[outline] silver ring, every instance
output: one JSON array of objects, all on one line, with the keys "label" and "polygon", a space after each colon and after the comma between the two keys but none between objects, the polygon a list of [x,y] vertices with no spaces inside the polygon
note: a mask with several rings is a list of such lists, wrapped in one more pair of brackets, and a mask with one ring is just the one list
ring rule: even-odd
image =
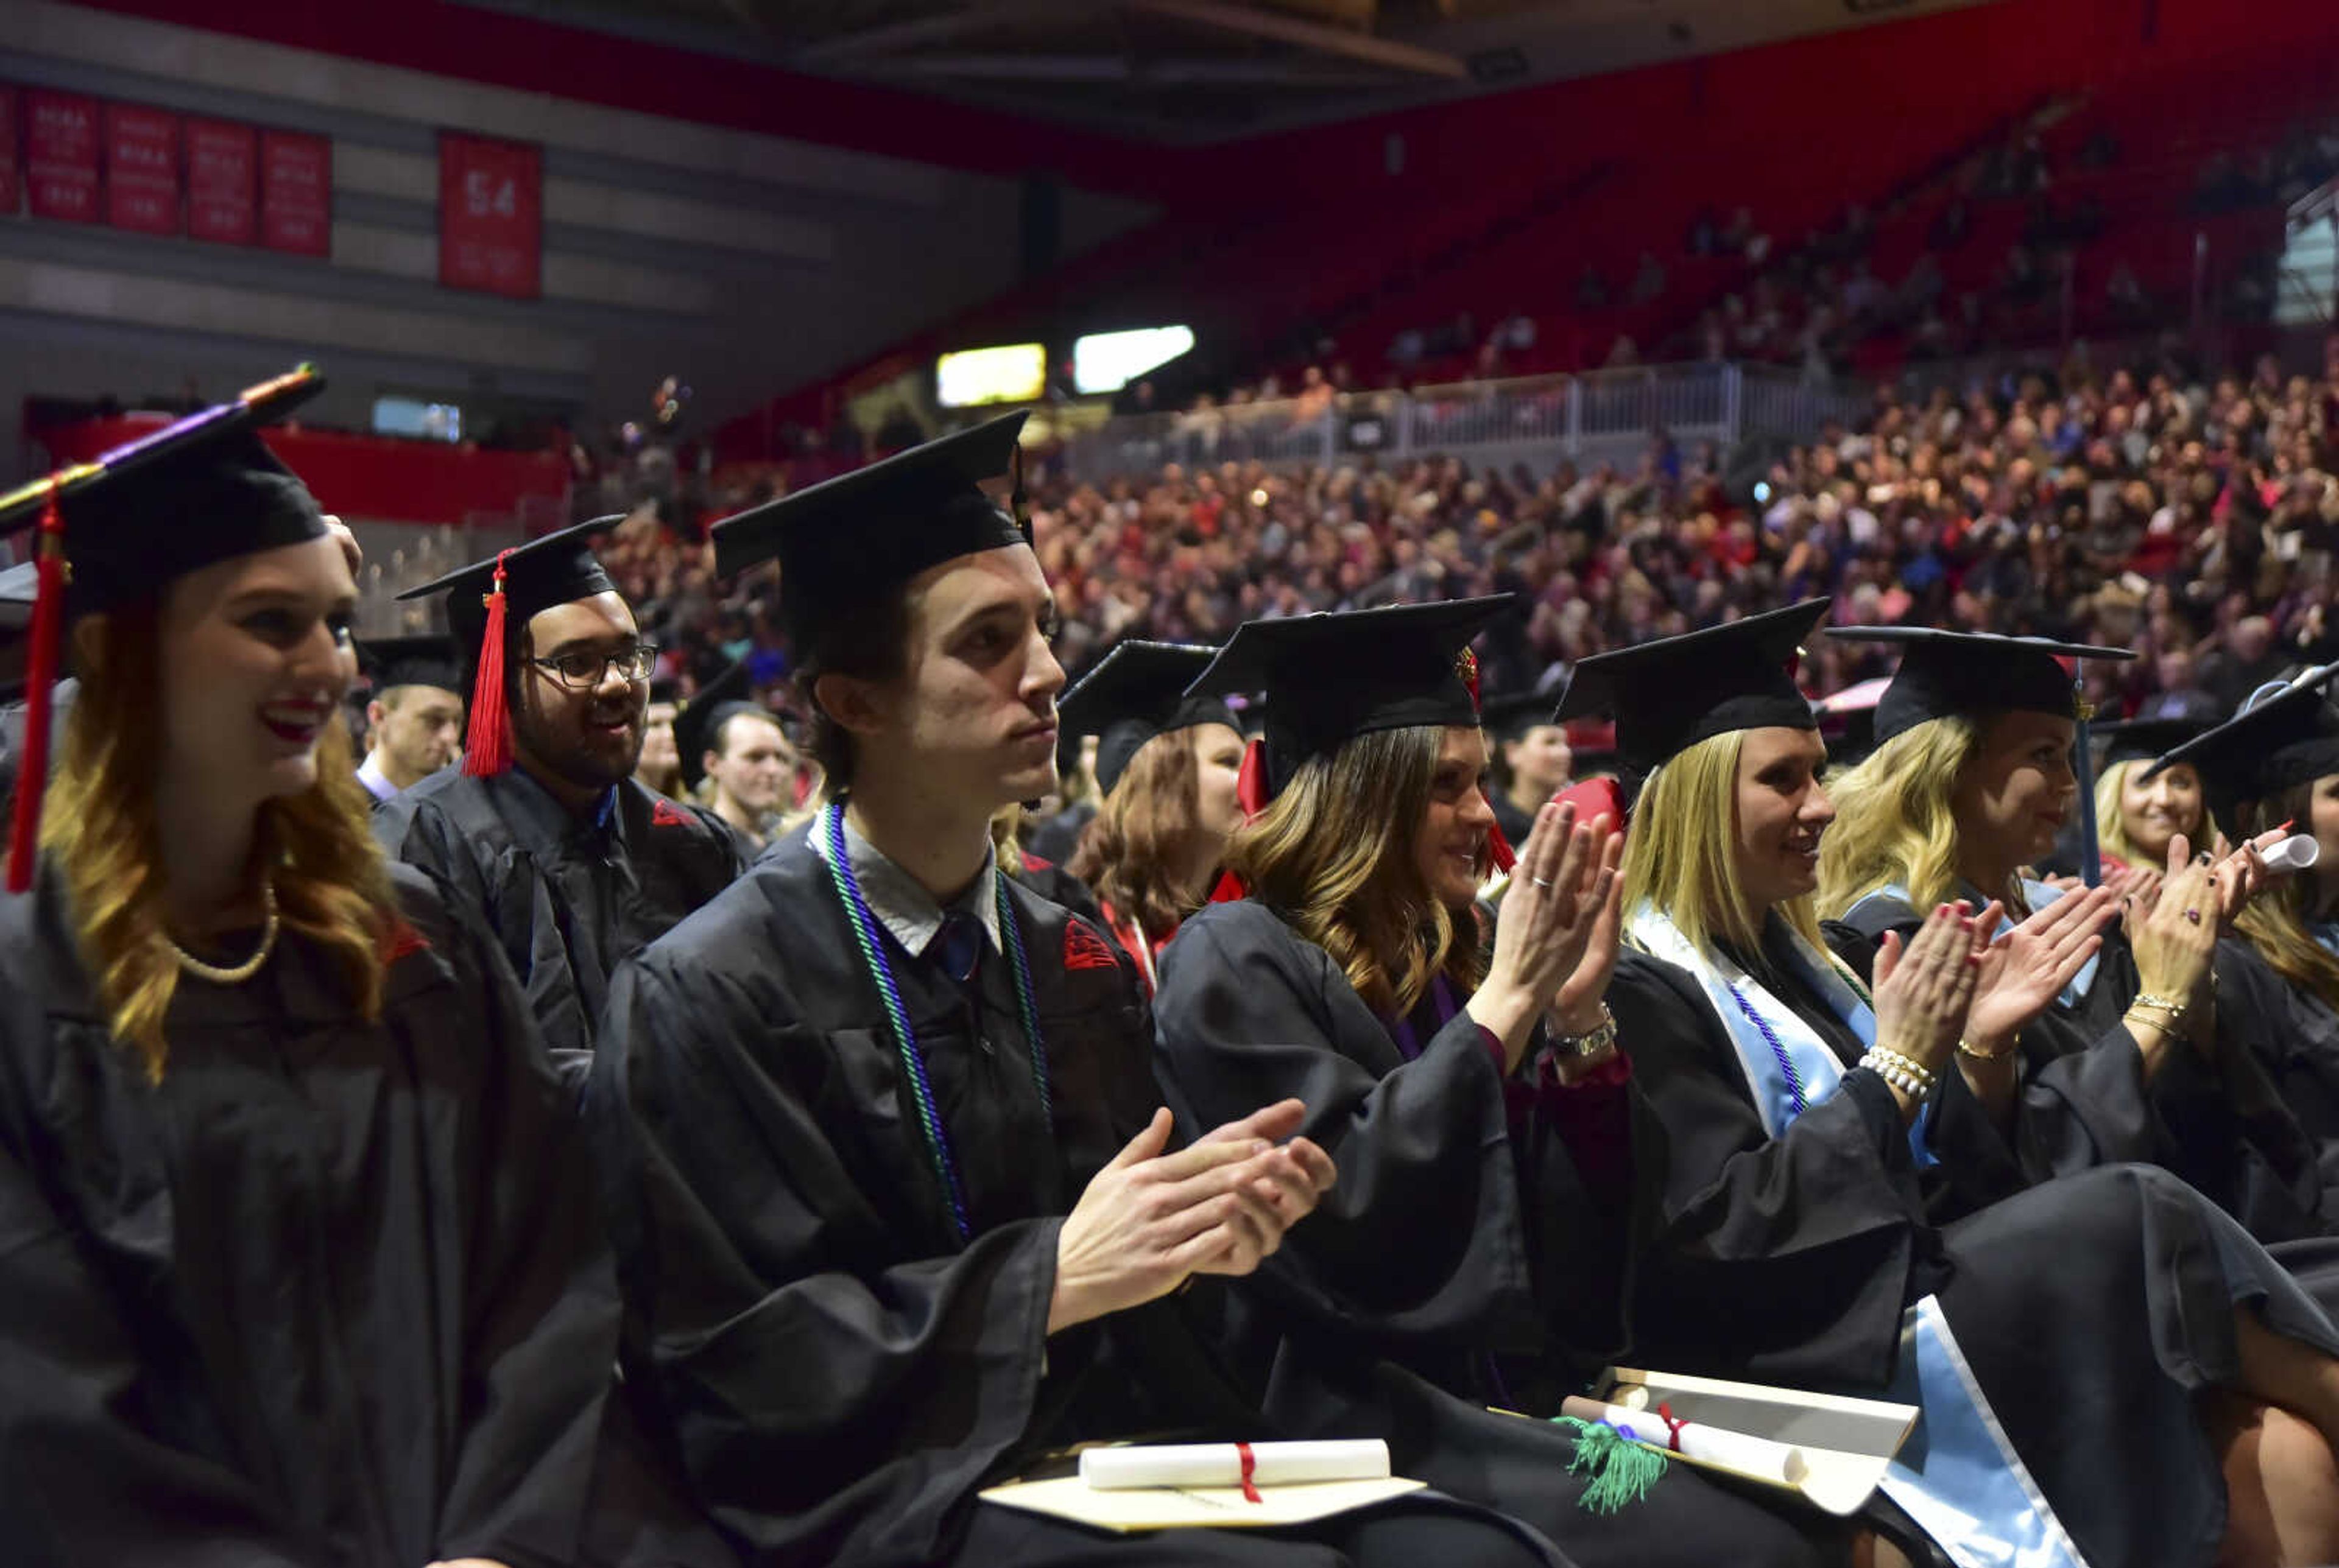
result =
[{"label": "silver ring", "polygon": [[1540,889],[1548,889],[1552,884],[1551,881],[1546,879],[1535,879],[1530,878],[1532,884]]}]

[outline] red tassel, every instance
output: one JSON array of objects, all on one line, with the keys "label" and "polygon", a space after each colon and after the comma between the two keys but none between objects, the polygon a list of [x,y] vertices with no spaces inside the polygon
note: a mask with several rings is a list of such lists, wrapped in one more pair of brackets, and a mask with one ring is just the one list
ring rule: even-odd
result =
[{"label": "red tassel", "polygon": [[35,602],[28,634],[25,721],[12,817],[6,886],[11,893],[29,891],[37,862],[43,800],[48,775],[54,688],[61,651],[66,567],[64,522],[59,503],[60,483],[53,478],[38,529]]},{"label": "red tassel", "polygon": [[1515,853],[1498,821],[1490,823],[1488,849],[1491,863],[1495,873],[1506,875],[1512,872],[1516,863]]},{"label": "red tassel", "polygon": [[498,555],[490,593],[485,597],[486,624],[469,711],[463,773],[466,776],[481,777],[498,775],[512,766],[513,752],[506,695],[505,656],[507,616],[506,563],[509,549]]},{"label": "red tassel", "polygon": [[1263,742],[1259,737],[1253,737],[1247,744],[1238,774],[1238,799],[1247,822],[1254,821],[1267,809],[1271,798],[1266,774]]}]

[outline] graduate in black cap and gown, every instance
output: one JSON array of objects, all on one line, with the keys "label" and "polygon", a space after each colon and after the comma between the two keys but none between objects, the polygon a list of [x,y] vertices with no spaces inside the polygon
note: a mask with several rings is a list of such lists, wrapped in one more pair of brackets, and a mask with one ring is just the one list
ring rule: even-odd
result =
[{"label": "graduate in black cap and gown", "polygon": [[1140,973],[1149,997],[1159,981],[1155,962],[1183,921],[1209,893],[1228,840],[1244,816],[1240,770],[1246,739],[1223,697],[1185,695],[1217,652],[1214,647],[1130,640],[1119,645],[1059,703],[1059,719],[1067,736],[1099,735],[1094,772],[1101,806],[1082,834],[1068,871],[1096,894],[1100,916]]},{"label": "graduate in black cap and gown", "polygon": [[1303,1129],[1340,1164],[1340,1182],[1256,1277],[1231,1288],[1219,1337],[1228,1358],[1276,1416],[1301,1431],[1385,1436],[1402,1471],[1528,1520],[1578,1564],[1822,1562],[1838,1552],[1790,1521],[1674,1465],[1643,1502],[1609,1515],[1585,1510],[1564,1431],[1486,1408],[1549,1412],[1620,1351],[1638,1161],[1628,1122],[1630,1064],[1617,1055],[1598,993],[1615,950],[1614,834],[1574,821],[1573,806],[1545,805],[1514,869],[1496,932],[1483,931],[1475,905],[1495,845],[1470,643],[1513,603],[1500,597],[1244,624],[1193,690],[1266,694],[1260,758],[1271,799],[1229,845],[1229,871],[1248,891],[1190,917],[1162,957],[1156,1008],[1159,1075],[1180,1119],[1205,1125],[1242,1105],[1288,1096],[1308,1107]]},{"label": "graduate in black cap and gown", "polygon": [[2339,928],[2333,923],[2339,912],[2339,715],[2331,705],[2332,666],[2322,666],[2259,696],[2227,723],[2176,743],[2158,759],[2137,764],[2148,789],[2173,776],[2196,775],[2193,792],[2214,803],[2236,834],[2254,835],[2277,829],[2314,839],[2317,852],[2314,866],[2285,876],[2243,910],[2217,960],[2221,996],[2235,991],[2255,1001],[2265,1024],[2247,1038],[2268,1069],[2282,1100],[2314,1147],[2325,1217],[2339,1215]]},{"label": "graduate in black cap and gown", "polygon": [[[2004,1012],[1984,995],[1963,1058],[1990,1091],[1978,1099],[1964,1094],[1965,1073],[1946,1080],[1939,1114],[1947,1122],[1973,1119],[1971,1148],[2000,1144],[1999,1158],[1950,1162],[1948,1218],[2053,1175],[2122,1160],[2161,1163],[2211,1197],[2265,1241],[2323,1234],[2312,1148],[2246,1042],[2266,1021],[2250,998],[2213,989],[2215,942],[2265,877],[2244,850],[2200,872],[2186,896],[2137,902],[2044,1012]],[[1830,944],[1865,977],[1885,932],[1910,940],[1936,903],[2000,904],[1999,931],[2018,948],[2067,944],[2118,912],[2114,886],[2064,893],[2028,874],[2067,822],[2087,810],[2073,767],[2077,706],[2062,659],[2126,658],[2125,650],[1910,628],[1846,627],[1831,636],[1906,645],[1906,654],[1877,708],[1877,750],[1830,785],[1837,816],[1825,839],[1817,898]],[[2163,867],[2171,886],[2181,864]]]},{"label": "graduate in black cap and gown", "polygon": [[797,756],[775,714],[750,699],[751,683],[745,661],[736,663],[679,707],[673,721],[685,798],[699,801],[742,837],[752,853],[760,853],[775,834],[790,805]]},{"label": "graduate in black cap and gown", "polygon": [[[339,705],[355,673],[349,632],[357,593],[346,557],[309,493],[248,428],[319,384],[306,371],[159,432],[60,482],[53,527],[39,487],[25,505],[0,502],[0,532],[36,518],[54,577],[31,636],[31,744],[0,916],[0,1553],[12,1565],[410,1567],[455,1559],[546,1568],[576,1561],[617,1332],[615,1296],[580,1140],[509,970],[476,920],[419,873],[385,863],[370,836]],[[44,800],[44,691],[64,659],[83,677]]]},{"label": "graduate in black cap and gown", "polygon": [[1499,825],[1510,843],[1522,844],[1541,805],[1567,786],[1574,777],[1574,757],[1565,729],[1552,718],[1553,701],[1540,693],[1525,692],[1488,698],[1484,705],[1485,725],[1495,745],[1495,786],[1489,797]]},{"label": "graduate in black cap and gown", "polygon": [[359,780],[379,804],[453,763],[461,752],[466,685],[454,642],[443,634],[362,640],[359,646],[360,665],[372,682],[366,712],[369,750],[358,771]]},{"label": "graduate in black cap and gown", "polygon": [[[1824,947],[1811,900],[1832,817],[1820,729],[1791,675],[1797,652],[1828,608],[1821,600],[1584,660],[1573,670],[1561,714],[1614,713],[1625,761],[1643,777],[1625,853],[1625,952],[1606,991],[1638,1100],[1634,1151],[1661,1196],[1633,1278],[1631,1336],[1645,1365],[1894,1399],[1923,1411],[1883,1485],[1883,1495],[1957,1564],[2186,1564],[2268,1560],[2265,1539],[2226,1521],[2226,1479],[2243,1495],[2273,1497],[2291,1546],[2339,1547],[2339,1503],[2327,1438],[2339,1431],[2339,1407],[2315,1394],[2338,1368],[2339,1333],[2277,1263],[2202,1196],[2153,1167],[2108,1166],[2043,1182],[1947,1226],[1928,1218],[1940,1178],[1976,1152],[1930,1112],[1947,1081],[1977,1079],[1989,1066],[1959,1054],[1983,977],[2004,983],[2004,956],[1986,966],[1988,910],[1938,906],[1910,941],[1888,932],[1872,990]],[[2027,984],[2042,1007],[2091,951],[2082,936]]]},{"label": "graduate in black cap and gown", "polygon": [[750,857],[745,842],[709,811],[660,796],[633,777],[642,742],[646,697],[656,650],[641,639],[632,613],[593,554],[589,541],[618,519],[577,524],[406,592],[402,599],[445,594],[450,631],[469,663],[469,719],[464,758],[402,794],[377,813],[376,832],[393,857],[435,874],[493,932],[523,984],[544,1038],[565,1075],[580,1078],[614,969],[730,883]]},{"label": "graduate in black cap and gown", "polygon": [[1131,971],[1103,932],[999,874],[989,830],[994,812],[1052,784],[1061,672],[1048,646],[1057,613],[1023,527],[977,488],[1011,467],[1020,413],[935,442],[716,525],[718,569],[729,573],[778,556],[782,606],[834,798],[739,882],[620,971],[586,1104],[611,1199],[627,1301],[630,1376],[657,1393],[700,1494],[757,1563],[1302,1563],[1557,1561],[1525,1530],[1448,1500],[1420,1496],[1293,1531],[1186,1531],[1115,1538],[977,1501],[978,1490],[1071,1442],[1179,1430],[1255,1436],[1263,1424],[1228,1386],[1187,1324],[1219,1276],[1246,1273],[1308,1211],[1335,1174],[1319,1149],[1292,1136],[1298,1106],[1257,1106],[1174,1152],[1147,1065],[1146,1012]]}]

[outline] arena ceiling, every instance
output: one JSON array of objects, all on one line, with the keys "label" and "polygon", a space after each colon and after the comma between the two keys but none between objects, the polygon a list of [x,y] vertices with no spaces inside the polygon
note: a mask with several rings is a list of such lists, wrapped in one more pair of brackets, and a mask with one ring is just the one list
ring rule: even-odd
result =
[{"label": "arena ceiling", "polygon": [[475,4],[769,64],[797,72],[917,92],[1146,142],[1201,143],[1386,112],[1545,81],[1595,74],[1998,0],[470,0]]}]

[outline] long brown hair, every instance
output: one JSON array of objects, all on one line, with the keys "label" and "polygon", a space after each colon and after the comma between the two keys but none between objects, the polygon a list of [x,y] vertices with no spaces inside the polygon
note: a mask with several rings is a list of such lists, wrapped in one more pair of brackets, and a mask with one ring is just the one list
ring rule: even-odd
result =
[{"label": "long brown hair", "polygon": [[[169,1052],[163,1028],[181,973],[163,931],[161,838],[153,804],[162,758],[162,714],[157,694],[162,652],[158,608],[151,603],[94,618],[80,628],[74,641],[81,687],[66,720],[59,764],[44,814],[41,847],[64,885],[80,952],[116,1037],[139,1053],[151,1079],[160,1080]],[[369,828],[370,798],[355,776],[347,729],[337,715],[317,744],[318,782],[301,794],[270,800],[259,807],[255,853],[271,870],[283,930],[323,948],[355,1010],[369,1020],[379,1013],[390,934],[396,921],[395,897],[382,855]]]},{"label": "long brown hair", "polygon": [[[2339,1011],[2339,960],[2310,935],[2304,923],[2314,892],[2312,876],[2294,875],[2281,879],[2246,905],[2236,922],[2236,930],[2283,978]],[[2268,801],[2245,802],[2237,809],[2236,831],[2246,840],[2284,823],[2310,821],[2314,780],[2295,785]]]},{"label": "long brown hair", "polygon": [[1084,830],[1066,870],[1089,886],[1120,920],[1134,920],[1146,933],[1166,933],[1194,910],[1198,891],[1177,885],[1173,876],[1199,835],[1199,770],[1194,753],[1195,732],[1188,728],[1153,736],[1137,750],[1115,786]]},{"label": "long brown hair", "polygon": [[1476,989],[1487,971],[1484,935],[1474,911],[1456,917],[1434,896],[1417,867],[1415,840],[1430,803],[1444,741],[1443,728],[1423,726],[1379,731],[1352,738],[1332,754],[1308,759],[1258,820],[1235,833],[1228,863],[1258,899],[1331,956],[1358,995],[1377,1010],[1400,1016],[1411,1012],[1441,972],[1465,994]]}]

